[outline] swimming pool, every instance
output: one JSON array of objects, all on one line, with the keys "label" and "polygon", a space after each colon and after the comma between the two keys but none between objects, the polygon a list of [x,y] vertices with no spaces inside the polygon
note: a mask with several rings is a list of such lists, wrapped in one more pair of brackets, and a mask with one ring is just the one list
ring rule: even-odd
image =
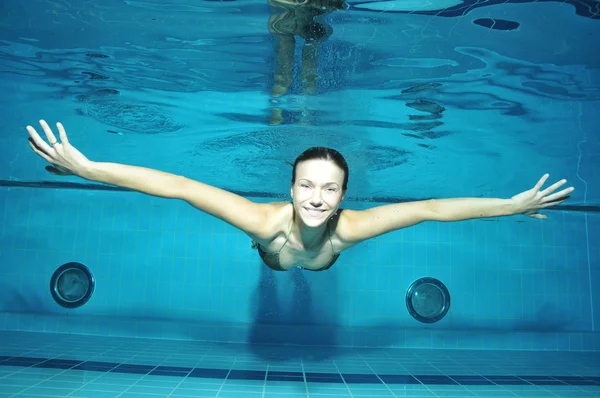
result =
[{"label": "swimming pool", "polygon": [[3,339],[3,354],[0,358],[0,396],[35,397],[191,397],[269,397],[273,398],[320,397],[395,397],[488,396],[499,397],[532,396],[585,397],[598,396],[600,379],[597,375],[599,352],[536,351],[358,348],[337,348],[333,357],[323,360],[323,348],[312,347],[257,346],[132,338],[117,338],[46,333],[0,332]]},{"label": "swimming pool", "polygon": [[[0,61],[4,131],[0,139],[0,397],[117,397],[160,396],[277,397],[600,396],[600,249],[597,113],[600,109],[600,60],[591,45],[600,39],[600,3],[594,1],[480,2],[324,2],[290,18],[263,1],[129,1],[45,2],[34,0],[25,5],[6,0],[0,18]],[[427,198],[467,196],[509,197],[533,185],[545,171],[577,187],[571,200],[547,212],[548,220],[514,217],[446,223],[426,223],[369,240],[344,252],[331,270],[315,274],[296,269],[281,274],[264,267],[244,233],[185,204],[78,179],[50,175],[26,145],[24,127],[41,119],[65,124],[72,142],[90,158],[159,168],[227,189],[259,202],[289,200],[290,162],[306,147],[318,145],[334,147],[344,154],[351,169],[345,207],[354,209]],[[85,300],[70,299],[85,291]]]}]

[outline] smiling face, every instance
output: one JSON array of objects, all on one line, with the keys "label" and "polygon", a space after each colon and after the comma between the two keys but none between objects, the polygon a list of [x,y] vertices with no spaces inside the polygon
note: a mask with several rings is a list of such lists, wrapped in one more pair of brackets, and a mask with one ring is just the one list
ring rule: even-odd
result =
[{"label": "smiling face", "polygon": [[332,161],[320,159],[313,159],[300,162],[296,168],[295,180],[291,189],[291,194],[295,211],[299,218],[306,226],[315,227],[321,225],[334,215],[342,201],[345,193],[343,187],[345,176],[345,172]]}]

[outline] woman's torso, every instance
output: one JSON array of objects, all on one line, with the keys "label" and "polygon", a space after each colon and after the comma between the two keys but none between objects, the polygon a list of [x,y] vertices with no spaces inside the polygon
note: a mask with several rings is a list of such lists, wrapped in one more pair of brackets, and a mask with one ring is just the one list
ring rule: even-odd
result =
[{"label": "woman's torso", "polygon": [[[340,210],[337,215],[328,220],[328,224],[323,237],[320,243],[317,247],[306,250],[293,234],[294,233],[290,233],[294,214],[293,206],[290,202],[272,203],[274,213],[271,226],[267,227],[272,230],[270,238],[262,239],[253,238],[255,244],[259,245],[264,253],[268,256],[278,253],[279,267],[283,270],[287,270],[299,266],[306,269],[313,270],[319,270],[332,265],[332,260],[335,261],[340,252],[348,247],[339,238],[337,231]],[[276,261],[270,258],[265,261]]]}]

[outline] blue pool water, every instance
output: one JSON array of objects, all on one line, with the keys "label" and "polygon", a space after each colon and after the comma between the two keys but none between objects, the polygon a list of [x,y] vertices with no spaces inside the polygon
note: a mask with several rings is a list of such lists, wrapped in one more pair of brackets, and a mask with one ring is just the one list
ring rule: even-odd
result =
[{"label": "blue pool water", "polygon": [[[4,0],[0,6],[0,113],[4,125],[0,137],[0,398],[7,397],[406,397],[600,397],[600,141],[598,116],[600,105],[600,3],[594,0],[543,1],[401,0],[288,2],[300,7],[293,17],[272,6],[276,1]],[[289,200],[290,163],[306,148],[323,144],[344,154],[351,170],[345,208],[360,209],[403,201],[449,197],[509,197],[533,186],[545,172],[552,181],[565,177],[576,189],[569,201],[545,212],[547,220],[513,217],[446,223],[426,223],[371,239],[344,252],[328,272],[274,272],[263,265],[246,234],[183,203],[141,195],[116,187],[46,173],[46,163],[29,150],[25,128],[41,119],[65,124],[71,143],[92,160],[133,164],[179,174],[230,190],[258,202]],[[93,274],[94,289],[81,307],[67,309],[54,301],[53,276],[61,265],[79,263]],[[72,295],[88,286],[86,275],[73,271],[63,293]],[[447,312],[430,324],[418,319],[414,312],[430,313],[443,303]],[[432,284],[410,290],[422,278],[432,278],[447,288],[446,297]]]}]

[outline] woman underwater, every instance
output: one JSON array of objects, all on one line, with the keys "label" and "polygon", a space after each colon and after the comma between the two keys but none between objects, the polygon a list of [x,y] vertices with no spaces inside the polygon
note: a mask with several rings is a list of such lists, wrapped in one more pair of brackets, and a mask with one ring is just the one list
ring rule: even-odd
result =
[{"label": "woman underwater", "polygon": [[337,260],[341,252],[365,240],[426,221],[457,221],[488,217],[523,215],[541,219],[546,217],[537,211],[564,202],[575,189],[571,187],[556,191],[567,182],[563,179],[542,190],[549,174],[544,175],[535,186],[508,199],[490,198],[458,198],[426,200],[383,205],[360,211],[339,208],[346,193],[349,174],[348,166],[342,155],[334,149],[315,147],[306,150],[294,161],[290,192],[292,202],[256,203],[234,193],[181,176],[143,167],[113,163],[91,161],[70,144],[64,127],[58,122],[59,140],[45,121],[41,120],[40,124],[48,142],[43,139],[32,126],[28,126],[29,144],[34,152],[51,164],[46,170],[58,175],[75,175],[84,179],[126,188],[153,196],[183,200],[202,211],[218,218],[241,230],[251,238],[265,264],[274,270],[285,271],[295,267],[316,271],[329,269]]}]

